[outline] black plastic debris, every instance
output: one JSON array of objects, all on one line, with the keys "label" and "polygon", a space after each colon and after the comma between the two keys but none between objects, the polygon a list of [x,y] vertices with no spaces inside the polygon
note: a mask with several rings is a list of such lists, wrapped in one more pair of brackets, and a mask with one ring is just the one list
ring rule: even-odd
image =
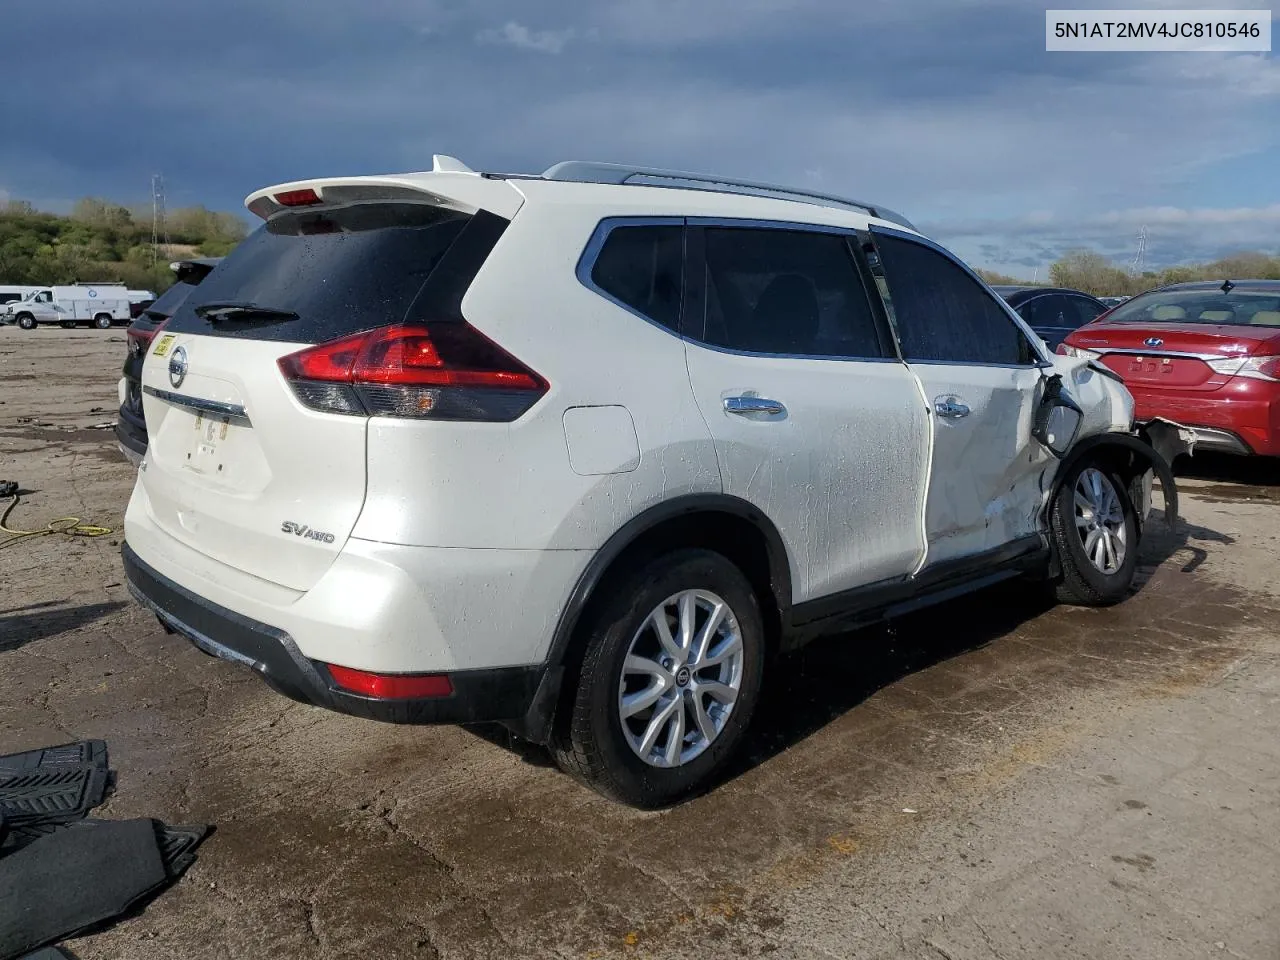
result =
[{"label": "black plastic debris", "polygon": [[29,823],[66,823],[82,818],[105,799],[111,785],[106,742],[95,740],[32,751],[0,757],[0,812],[12,833]]},{"label": "black plastic debris", "polygon": [[86,741],[0,757],[0,960],[64,960],[70,955],[51,946],[61,939],[94,931],[141,910],[152,898],[176,880],[195,860],[195,850],[212,829],[202,825],[171,826],[149,818],[121,821],[86,818],[86,814],[106,797],[113,782],[104,741]]}]

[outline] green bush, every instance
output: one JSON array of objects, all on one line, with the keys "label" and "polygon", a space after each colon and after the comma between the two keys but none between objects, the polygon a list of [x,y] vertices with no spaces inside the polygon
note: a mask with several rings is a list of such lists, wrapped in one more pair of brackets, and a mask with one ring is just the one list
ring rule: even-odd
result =
[{"label": "green bush", "polygon": [[[60,216],[39,211],[26,201],[11,201],[0,209],[0,284],[57,284],[78,281],[122,280],[132,288],[150,289],[160,293],[175,280],[165,256],[156,261],[151,243],[150,210],[132,212],[126,207],[100,198],[86,197],[76,202],[70,216]],[[245,221],[235,214],[216,212],[199,206],[174,210],[168,216],[168,241],[196,246],[203,256],[223,256],[235,247],[248,231]]]}]

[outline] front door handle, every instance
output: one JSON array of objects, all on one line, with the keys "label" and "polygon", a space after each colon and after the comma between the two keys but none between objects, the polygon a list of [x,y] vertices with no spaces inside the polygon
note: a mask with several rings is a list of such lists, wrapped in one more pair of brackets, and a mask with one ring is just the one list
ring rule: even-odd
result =
[{"label": "front door handle", "polygon": [[778,415],[787,412],[784,404],[775,400],[754,396],[724,397],[723,404],[724,410],[728,413],[739,415],[763,414],[772,415]]},{"label": "front door handle", "polygon": [[970,412],[970,408],[955,397],[945,397],[935,400],[934,409],[938,416],[947,419],[958,419],[968,416]]}]

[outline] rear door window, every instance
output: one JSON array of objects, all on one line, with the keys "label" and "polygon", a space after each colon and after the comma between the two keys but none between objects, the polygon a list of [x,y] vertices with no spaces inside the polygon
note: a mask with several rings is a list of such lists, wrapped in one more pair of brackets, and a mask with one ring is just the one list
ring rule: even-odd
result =
[{"label": "rear door window", "polygon": [[[290,342],[315,343],[399,322],[458,319],[461,297],[508,222],[485,212],[470,216],[426,204],[390,203],[356,205],[336,209],[279,213],[237,246],[178,308],[168,328],[172,332]],[[200,318],[198,307],[217,304],[253,305],[277,314],[231,315],[213,322]],[[294,318],[282,317],[279,312],[297,314]],[[444,260],[457,245],[456,255]]]},{"label": "rear door window", "polygon": [[708,344],[751,353],[840,358],[881,358],[889,355],[878,334],[867,294],[846,237],[836,234],[803,230],[705,227],[706,315],[701,339]]},{"label": "rear door window", "polygon": [[983,288],[966,270],[948,256],[922,243],[877,232],[874,239],[885,271],[890,302],[905,359],[909,361],[1013,365],[1027,365],[1035,361],[1035,354],[1022,332],[993,295]]}]

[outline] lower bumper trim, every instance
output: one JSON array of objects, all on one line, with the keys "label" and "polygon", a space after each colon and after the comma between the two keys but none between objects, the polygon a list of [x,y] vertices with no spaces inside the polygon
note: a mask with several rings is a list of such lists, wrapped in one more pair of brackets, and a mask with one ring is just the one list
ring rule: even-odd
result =
[{"label": "lower bumper trim", "polygon": [[149,567],[125,542],[122,553],[127,584],[134,597],[157,615],[164,627],[185,638],[204,653],[253,669],[274,690],[294,700],[369,719],[403,724],[510,722],[523,727],[528,718],[539,713],[534,707],[547,670],[543,664],[448,672],[453,689],[452,696],[393,700],[357,695],[338,688],[325,665],[304,656],[288,633],[256,621],[200,597]]}]

